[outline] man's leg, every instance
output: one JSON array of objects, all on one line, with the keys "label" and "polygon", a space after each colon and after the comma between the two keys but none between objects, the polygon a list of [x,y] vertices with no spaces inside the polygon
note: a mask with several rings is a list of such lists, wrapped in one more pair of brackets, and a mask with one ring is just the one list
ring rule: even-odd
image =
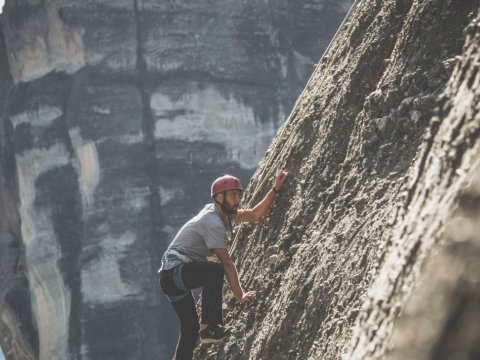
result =
[{"label": "man's leg", "polygon": [[187,296],[180,300],[172,303],[172,305],[180,321],[180,335],[174,360],[190,360],[193,356],[193,351],[198,337],[199,329],[199,322],[194,300],[192,295],[190,292]]},{"label": "man's leg", "polygon": [[175,284],[175,268],[170,270],[165,270],[160,272],[160,284],[163,291],[169,298],[177,316],[180,321],[180,335],[175,355],[173,360],[190,360],[193,356],[193,351],[199,334],[199,321],[194,300],[190,291],[185,289],[184,287],[180,288]]},{"label": "man's leg", "polygon": [[185,285],[188,289],[203,287],[202,296],[202,324],[216,325],[217,324],[223,324],[222,305],[222,295],[224,271],[222,264],[211,262],[193,262],[184,265],[182,269],[182,278]]}]

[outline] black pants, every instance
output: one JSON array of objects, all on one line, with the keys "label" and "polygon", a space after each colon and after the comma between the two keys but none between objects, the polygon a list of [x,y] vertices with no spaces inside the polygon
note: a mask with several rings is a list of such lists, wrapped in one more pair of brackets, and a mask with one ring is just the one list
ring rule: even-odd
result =
[{"label": "black pants", "polygon": [[[189,289],[187,294],[179,300],[171,303],[180,321],[180,335],[174,360],[192,360],[194,347],[198,337],[199,327],[198,315],[196,309],[194,299],[190,290],[199,287],[203,287],[202,294],[202,309],[201,313],[202,319],[201,323],[208,324],[223,324],[222,305],[222,294],[224,270],[222,265],[218,263],[208,262],[193,262],[182,265],[181,271],[181,278],[186,288]],[[173,270],[165,270],[160,272],[160,285],[165,294],[171,296],[181,296],[185,290],[178,288],[174,281]]]}]

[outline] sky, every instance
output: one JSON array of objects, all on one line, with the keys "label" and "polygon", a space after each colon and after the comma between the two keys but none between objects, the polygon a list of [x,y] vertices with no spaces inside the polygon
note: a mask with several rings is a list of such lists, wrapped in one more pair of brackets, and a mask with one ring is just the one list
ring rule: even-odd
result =
[{"label": "sky", "polygon": [[0,0],[0,13],[2,13],[3,6],[4,4],[4,0]]}]

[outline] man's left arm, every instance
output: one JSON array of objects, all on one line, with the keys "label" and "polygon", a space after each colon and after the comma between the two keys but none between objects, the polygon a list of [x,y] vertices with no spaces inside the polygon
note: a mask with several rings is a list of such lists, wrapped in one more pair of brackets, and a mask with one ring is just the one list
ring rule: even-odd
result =
[{"label": "man's left arm", "polygon": [[266,195],[254,208],[250,209],[242,210],[238,210],[238,211],[235,217],[235,222],[255,222],[261,219],[267,212],[274,200],[278,192],[284,184],[286,180],[288,172],[281,170],[276,173],[274,185]]}]

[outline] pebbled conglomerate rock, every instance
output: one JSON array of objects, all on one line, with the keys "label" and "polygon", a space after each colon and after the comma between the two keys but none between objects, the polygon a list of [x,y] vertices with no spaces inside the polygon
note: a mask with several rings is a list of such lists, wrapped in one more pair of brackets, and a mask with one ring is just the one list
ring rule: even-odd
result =
[{"label": "pebbled conglomerate rock", "polygon": [[[250,182],[245,200],[246,207],[258,201],[269,188],[275,169],[284,168],[290,171],[288,183],[278,197],[268,217],[256,226],[239,226],[231,245],[244,287],[258,291],[254,304],[239,307],[227,290],[227,324],[232,326],[234,335],[225,344],[197,350],[196,359],[349,359],[417,358],[446,359],[460,354],[473,359],[478,352],[477,299],[476,267],[476,245],[472,244],[472,259],[466,257],[472,239],[466,234],[459,236],[465,244],[447,246],[439,276],[425,273],[435,284],[447,277],[448,285],[435,290],[431,286],[425,291],[415,285],[422,276],[425,262],[433,261],[439,249],[444,247],[447,224],[456,212],[459,197],[478,172],[480,149],[479,134],[478,1],[387,1],[366,0],[355,2],[352,12],[327,53],[323,56],[289,118],[278,133]],[[411,293],[418,294],[414,315],[436,300],[422,321],[424,330],[436,329],[420,336],[410,349],[414,318],[407,318],[402,329],[395,330],[396,322]],[[267,258],[273,247],[278,248],[276,259]],[[467,230],[478,223],[464,222]]]}]

